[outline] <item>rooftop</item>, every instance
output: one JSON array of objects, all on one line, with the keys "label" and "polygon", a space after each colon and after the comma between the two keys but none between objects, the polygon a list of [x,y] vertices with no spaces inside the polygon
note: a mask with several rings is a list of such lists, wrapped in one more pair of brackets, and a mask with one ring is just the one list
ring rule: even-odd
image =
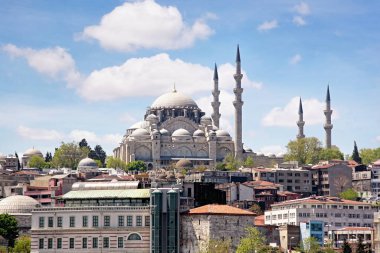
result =
[{"label": "rooftop", "polygon": [[150,198],[150,189],[119,189],[117,190],[87,190],[71,191],[62,196],[62,199],[117,199],[140,198]]},{"label": "rooftop", "polygon": [[233,215],[248,216],[252,216],[256,215],[252,212],[248,211],[238,208],[226,205],[208,204],[210,205],[207,205],[195,208],[189,210],[188,214],[193,215]]},{"label": "rooftop", "polygon": [[372,206],[370,205],[372,204],[358,201],[347,200],[336,197],[322,196],[312,196],[310,197],[292,200],[290,200],[274,204],[271,205],[274,206],[290,205],[295,204],[336,204],[361,205]]}]

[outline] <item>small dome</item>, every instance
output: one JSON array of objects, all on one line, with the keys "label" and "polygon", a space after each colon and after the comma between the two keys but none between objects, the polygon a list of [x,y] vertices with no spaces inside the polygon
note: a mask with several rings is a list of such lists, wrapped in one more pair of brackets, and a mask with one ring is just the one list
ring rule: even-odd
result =
[{"label": "small dome", "polygon": [[139,128],[135,130],[134,130],[130,136],[133,137],[148,136],[150,135],[148,131],[145,129]]},{"label": "small dome", "polygon": [[149,114],[146,118],[146,120],[156,120],[159,118],[157,116],[153,114]]},{"label": "small dome", "polygon": [[37,155],[43,157],[43,155],[41,151],[33,148],[26,150],[23,155],[23,156],[27,156],[29,157]]},{"label": "small dome", "polygon": [[216,132],[216,136],[219,137],[230,137],[230,135],[227,131],[223,130],[217,130]]},{"label": "small dome", "polygon": [[98,168],[98,164],[92,159],[87,157],[87,158],[82,159],[79,163],[78,166],[79,167],[89,167]]},{"label": "small dome", "polygon": [[179,107],[182,108],[186,107],[193,108],[198,108],[198,107],[194,100],[191,98],[175,90],[174,91],[162,95],[155,100],[151,106],[151,108],[175,108]]},{"label": "small dome", "polygon": [[153,135],[160,134],[160,132],[156,129],[155,128],[152,132]]},{"label": "small dome", "polygon": [[150,123],[147,121],[140,121],[134,124],[130,127],[127,129],[133,129],[144,128],[144,129],[149,127]]},{"label": "small dome", "polygon": [[195,137],[204,137],[205,135],[204,131],[203,131],[199,129],[197,130],[193,133],[194,138]]},{"label": "small dome", "polygon": [[173,132],[172,136],[175,137],[190,136],[192,135],[185,129],[181,128]]},{"label": "small dome", "polygon": [[168,131],[169,130],[167,130],[163,128],[163,129],[160,130],[161,135],[165,136],[169,136],[170,135]]},{"label": "small dome", "polygon": [[31,213],[32,209],[39,207],[40,207],[40,203],[36,200],[28,196],[18,195],[13,195],[15,196],[10,196],[1,200],[0,203],[0,213],[7,213],[11,214],[22,213]]},{"label": "small dome", "polygon": [[176,163],[175,167],[178,169],[187,168],[192,168],[193,166],[192,162],[190,160],[186,159],[181,159]]},{"label": "small dome", "polygon": [[211,117],[205,115],[201,117],[201,120],[207,120],[211,121]]},{"label": "small dome", "polygon": [[7,156],[0,153],[0,160],[5,160]]}]

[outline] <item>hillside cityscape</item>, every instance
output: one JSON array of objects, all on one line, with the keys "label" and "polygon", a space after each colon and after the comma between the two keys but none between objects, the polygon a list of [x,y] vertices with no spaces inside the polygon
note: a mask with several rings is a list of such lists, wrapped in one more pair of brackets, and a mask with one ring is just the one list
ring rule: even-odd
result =
[{"label": "hillside cityscape", "polygon": [[5,0],[0,21],[0,63],[0,179],[0,253],[57,253],[73,250],[78,253],[194,253],[275,253],[280,252],[325,253],[380,253],[380,144],[378,98],[380,92],[379,73],[380,61],[375,52],[380,34],[376,26],[380,3],[327,1],[190,2],[149,0],[133,1],[33,1],[23,0],[17,3]]}]

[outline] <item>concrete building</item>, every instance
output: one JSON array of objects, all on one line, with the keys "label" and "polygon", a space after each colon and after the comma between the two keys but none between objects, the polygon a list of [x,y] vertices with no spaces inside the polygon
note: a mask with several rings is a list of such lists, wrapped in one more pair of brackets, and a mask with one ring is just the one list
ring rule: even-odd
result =
[{"label": "concrete building", "polygon": [[315,220],[311,220],[308,222],[300,222],[300,227],[301,239],[302,243],[306,239],[312,237],[316,239],[320,246],[324,246],[324,227],[325,225],[323,221]]},{"label": "concrete building", "polygon": [[371,164],[370,167],[372,173],[371,182],[371,186],[372,196],[376,201],[380,199],[380,160],[377,160],[377,161]]},{"label": "concrete building", "polygon": [[234,253],[241,238],[245,236],[245,229],[253,225],[254,218],[255,214],[251,212],[226,205],[207,205],[192,209],[188,213],[181,215],[181,233],[180,237],[181,247],[181,252],[201,252],[205,250],[210,240],[230,240],[232,251]]},{"label": "concrete building", "polygon": [[201,182],[208,183],[208,182],[221,184],[224,183],[237,182],[241,182],[252,181],[252,175],[250,172],[230,171],[205,171],[201,172],[193,171],[189,171],[185,176],[184,181],[187,182]]},{"label": "concrete building", "polygon": [[[332,242],[334,247],[337,248],[341,248],[344,243],[344,241],[347,241],[353,249],[356,249],[356,247],[359,241],[359,237],[361,237],[363,241],[363,244],[370,248],[371,250],[373,247],[373,236],[374,232],[373,228],[365,227],[345,227],[340,229],[332,231],[330,232],[333,234],[333,238]],[[379,251],[374,251],[377,252]]]},{"label": "concrete building", "polygon": [[373,215],[377,208],[373,208],[371,204],[362,202],[346,200],[335,197],[316,196],[312,196],[307,198],[292,200],[274,204],[271,206],[271,210],[265,212],[265,224],[272,225],[284,225],[282,224],[298,225],[302,222],[307,222],[311,220],[322,221],[329,226],[325,228],[325,235],[327,235],[327,229],[336,230],[345,227],[373,227]]},{"label": "concrete building", "polygon": [[373,243],[375,251],[375,253],[380,253],[380,212],[376,212],[375,214],[374,212],[374,227],[373,225],[374,230]]},{"label": "concrete building", "polygon": [[20,169],[19,166],[19,162],[18,158],[14,155],[13,154],[5,155],[0,154],[0,170],[16,171]]}]

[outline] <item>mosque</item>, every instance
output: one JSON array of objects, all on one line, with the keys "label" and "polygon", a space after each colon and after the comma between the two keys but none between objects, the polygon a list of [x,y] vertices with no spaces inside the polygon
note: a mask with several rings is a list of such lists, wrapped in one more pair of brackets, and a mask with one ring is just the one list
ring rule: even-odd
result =
[{"label": "mosque", "polygon": [[282,157],[267,157],[253,153],[251,149],[247,148],[243,148],[242,137],[242,108],[243,104],[242,97],[243,89],[240,84],[242,79],[240,54],[238,46],[236,57],[236,72],[234,75],[236,85],[234,89],[235,98],[233,105],[235,108],[235,127],[234,140],[228,132],[219,128],[219,120],[221,115],[219,110],[220,106],[219,96],[220,92],[218,82],[218,73],[216,65],[214,71],[214,88],[212,92],[213,100],[211,104],[213,108],[213,112],[211,117],[207,116],[198,106],[192,98],[178,91],[174,88],[171,92],[164,94],[158,97],[147,110],[144,116],[144,120],[136,123],[127,129],[119,146],[113,150],[114,156],[128,163],[135,160],[141,160],[147,163],[148,168],[166,167],[184,158],[192,162],[193,166],[198,166],[215,167],[216,163],[223,160],[229,154],[233,154],[238,159],[242,160],[249,156],[253,156],[257,159],[265,160],[265,165],[271,162],[277,162],[282,161]]}]

